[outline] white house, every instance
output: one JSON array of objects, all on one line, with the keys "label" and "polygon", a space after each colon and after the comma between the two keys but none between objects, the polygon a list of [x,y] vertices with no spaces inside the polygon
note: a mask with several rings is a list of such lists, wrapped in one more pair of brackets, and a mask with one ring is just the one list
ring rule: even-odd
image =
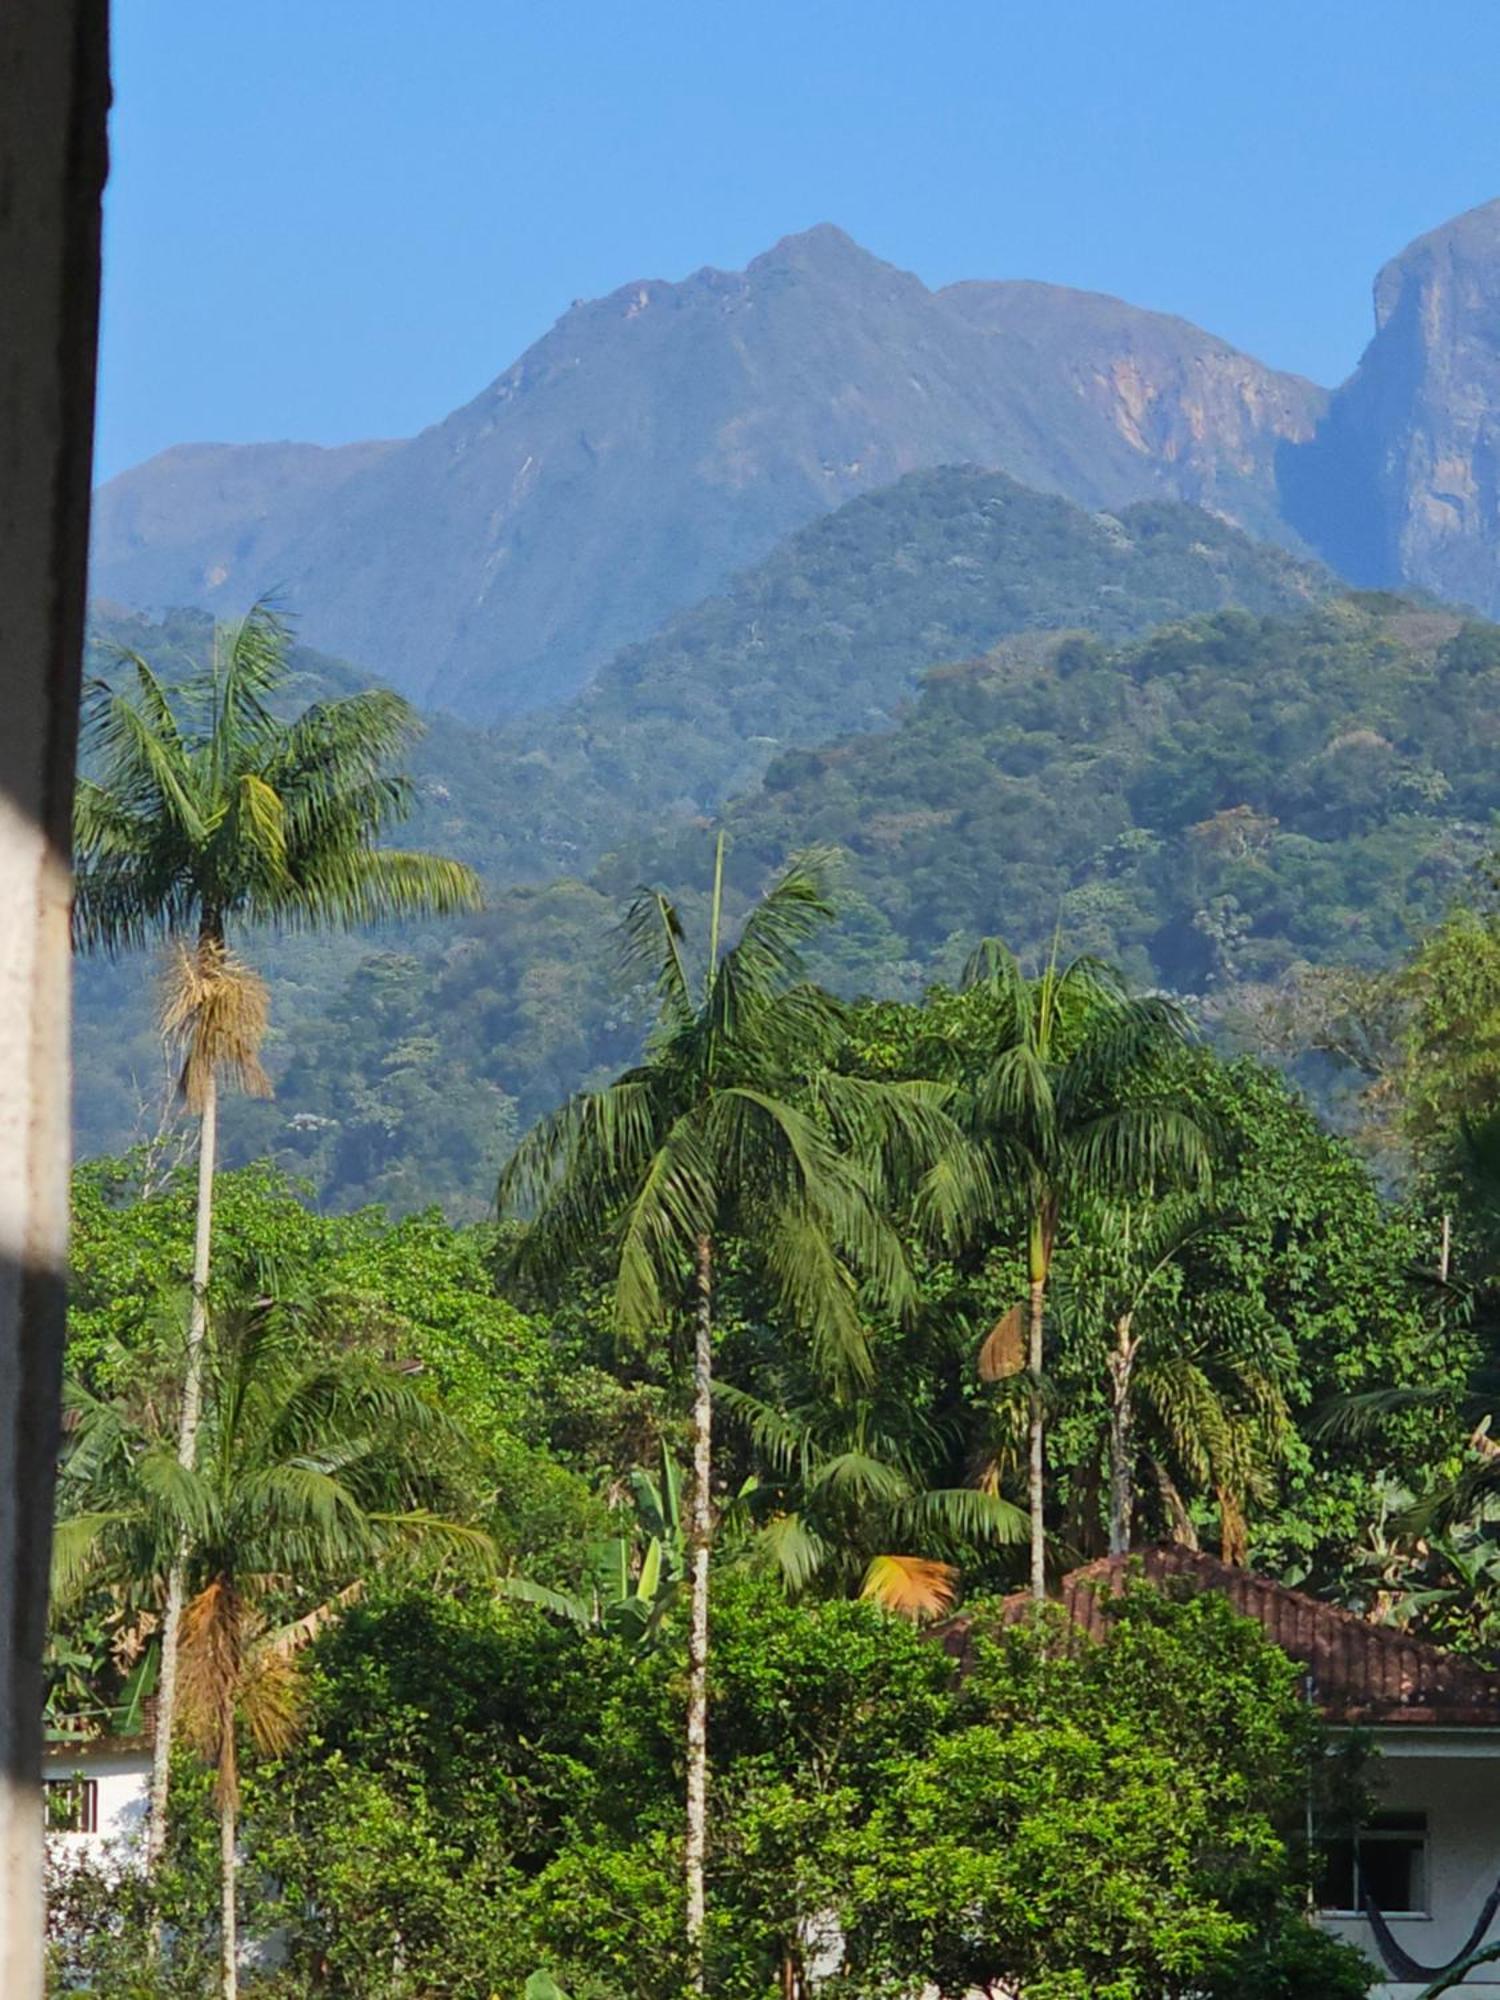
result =
[{"label": "white house", "polygon": [[56,1861],[87,1857],[117,1864],[128,1863],[133,1849],[143,1841],[149,1798],[152,1752],[149,1736],[122,1737],[99,1736],[49,1740],[44,1748],[43,1792],[48,1851]]},{"label": "white house", "polygon": [[[1335,1729],[1366,1732],[1377,1754],[1370,1773],[1380,1803],[1356,1839],[1329,1843],[1320,1923],[1360,1947],[1387,1979],[1373,1990],[1376,2000],[1414,2000],[1439,1973],[1482,1944],[1500,1942],[1500,1677],[1438,1648],[1187,1548],[1167,1545],[1093,1563],[1064,1578],[1061,1603],[1078,1629],[1103,1637],[1107,1621],[1101,1600],[1119,1592],[1131,1571],[1162,1587],[1220,1592],[1307,1672],[1308,1694]],[[1500,1960],[1472,1969],[1458,1990],[1500,1998]],[[944,1636],[951,1651],[963,1655],[966,1621],[957,1619]],[[1006,1601],[1006,1616],[1029,1616],[1030,1598]]]}]

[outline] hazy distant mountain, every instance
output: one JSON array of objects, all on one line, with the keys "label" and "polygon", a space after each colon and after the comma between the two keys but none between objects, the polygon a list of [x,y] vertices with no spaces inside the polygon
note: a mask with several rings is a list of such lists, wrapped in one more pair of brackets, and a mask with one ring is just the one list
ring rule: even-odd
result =
[{"label": "hazy distant mountain", "polygon": [[268,588],[281,591],[309,642],[358,660],[426,703],[475,715],[509,713],[568,696],[622,644],[642,638],[812,517],[917,468],[976,462],[1100,509],[1151,497],[1192,499],[1260,532],[1276,531],[1275,454],[1311,436],[1325,399],[1310,383],[1272,371],[1185,323],[1091,295],[1036,284],[962,285],[935,293],[826,226],[787,239],[737,274],[705,269],[682,283],[641,282],[574,309],[475,400],[411,441],[321,453],[307,446],[179,447],[110,482],[98,497],[93,584],[97,596],[136,607],[188,603],[229,610]]},{"label": "hazy distant mountain", "polygon": [[1356,372],[1334,397],[1311,447],[1288,456],[1284,465],[1287,512],[1341,571],[1355,581],[1384,584],[1406,581],[1492,612],[1500,611],[1500,200],[1477,208],[1417,239],[1380,271],[1373,290],[1377,331]]},{"label": "hazy distant mountain", "polygon": [[1355,375],[1334,395],[1267,367],[1185,322],[1093,294],[1026,282],[958,284],[934,293],[826,226],[788,238],[737,274],[705,269],[678,285],[646,280],[574,309],[478,398],[413,440],[324,451],[300,445],[178,447],[111,481],[98,496],[94,569],[95,595],[139,608],[188,603],[226,611],[271,588],[300,614],[308,642],[358,660],[426,703],[472,716],[498,716],[564,700],[613,655],[766,554],[783,535],[859,493],[934,466],[977,463],[1099,510],[1154,498],[1192,501],[1253,532],[1320,555],[1356,582],[1418,586],[1500,611],[1500,202],[1419,238],[1378,276],[1375,337]]}]

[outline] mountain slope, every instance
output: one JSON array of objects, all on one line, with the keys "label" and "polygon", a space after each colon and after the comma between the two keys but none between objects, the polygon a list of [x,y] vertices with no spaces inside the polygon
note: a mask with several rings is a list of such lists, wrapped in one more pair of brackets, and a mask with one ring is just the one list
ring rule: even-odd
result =
[{"label": "mountain slope", "polygon": [[[212,447],[210,506],[174,452],[114,479],[98,495],[92,584],[98,596],[141,607],[178,602],[229,610],[268,588],[282,590],[310,643],[356,659],[426,704],[477,716],[519,711],[571,694],[621,645],[641,638],[805,521],[911,470],[956,462],[989,465],[1098,509],[1152,497],[1194,497],[1266,530],[1277,522],[1269,467],[1277,441],[1309,435],[1321,407],[1320,391],[1249,361],[1182,322],[1052,287],[967,287],[936,294],[826,226],[789,238],[736,274],[704,269],[682,283],[641,282],[574,309],[476,399],[415,439],[373,453],[335,482],[343,454],[295,461],[296,447],[242,448],[279,453],[280,484],[227,448]],[[1222,451],[1202,412],[1234,411]]]},{"label": "mountain slope", "polygon": [[[868,930],[891,962],[955,967],[978,936],[998,932],[1020,947],[1041,950],[1060,919],[1069,948],[1098,951],[1144,982],[1200,994],[1240,981],[1274,980],[1296,960],[1374,965],[1390,960],[1443,905],[1487,849],[1500,796],[1500,628],[1381,594],[1352,594],[1282,619],[1229,610],[1114,648],[1085,637],[1032,634],[928,675],[920,698],[894,728],[778,758],[760,789],[725,809],[736,886],[744,894],[785,853],[816,843],[848,855],[850,891],[869,905]],[[599,873],[602,887],[633,878],[701,881],[703,836],[669,835]]]},{"label": "mountain slope", "polygon": [[1007,376],[1060,435],[1072,427],[1061,414],[1085,407],[1103,427],[1088,440],[1095,457],[1107,453],[1116,476],[1126,480],[1144,464],[1154,467],[1163,492],[1222,515],[1254,533],[1286,539],[1276,476],[1279,456],[1310,437],[1327,404],[1326,393],[1300,377],[1277,373],[1182,319],[1142,310],[1108,296],[1026,281],[954,284],[937,295],[995,340]]}]

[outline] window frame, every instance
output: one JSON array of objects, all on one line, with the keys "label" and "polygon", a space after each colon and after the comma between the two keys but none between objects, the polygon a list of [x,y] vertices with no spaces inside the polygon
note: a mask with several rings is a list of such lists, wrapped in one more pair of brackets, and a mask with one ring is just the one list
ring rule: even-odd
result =
[{"label": "window frame", "polygon": [[[1386,1908],[1377,1904],[1382,1917],[1389,1921],[1430,1921],[1432,1917],[1431,1899],[1431,1816],[1425,1809],[1392,1810],[1375,1814],[1370,1822],[1356,1826],[1348,1836],[1340,1836],[1338,1844],[1351,1847],[1352,1882],[1358,1892],[1360,1881],[1360,1850],[1366,1845],[1410,1844],[1417,1850],[1421,1907]],[[1321,1917],[1350,1921],[1368,1920],[1364,1908],[1319,1903],[1318,1912]],[[1421,1822],[1417,1825],[1380,1824],[1384,1821]]]},{"label": "window frame", "polygon": [[[99,1831],[99,1779],[79,1770],[62,1777],[43,1777],[43,1816],[45,1833],[49,1836],[96,1836]],[[67,1825],[54,1824],[51,1817],[53,1809],[52,1796],[74,1794],[78,1805],[76,1823]]]}]

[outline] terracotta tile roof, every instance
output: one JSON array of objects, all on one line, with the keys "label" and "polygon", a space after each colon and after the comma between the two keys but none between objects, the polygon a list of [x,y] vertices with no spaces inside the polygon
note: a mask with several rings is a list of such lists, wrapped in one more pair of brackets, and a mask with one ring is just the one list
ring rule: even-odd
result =
[{"label": "terracotta tile roof", "polygon": [[[1094,1638],[1104,1637],[1108,1622],[1103,1600],[1120,1593],[1128,1573],[1162,1587],[1193,1592],[1212,1590],[1224,1594],[1239,1613],[1256,1621],[1275,1645],[1309,1670],[1313,1695],[1330,1722],[1456,1727],[1500,1727],[1500,1676],[1390,1626],[1381,1626],[1268,1579],[1179,1546],[1163,1545],[1089,1564],[1063,1578],[1060,1601],[1074,1627]],[[937,1635],[958,1660],[968,1654],[971,1622],[962,1617],[950,1621]],[[1004,1624],[1018,1623],[1029,1613],[1031,1598],[1022,1593],[1003,1601],[999,1611]]]}]

